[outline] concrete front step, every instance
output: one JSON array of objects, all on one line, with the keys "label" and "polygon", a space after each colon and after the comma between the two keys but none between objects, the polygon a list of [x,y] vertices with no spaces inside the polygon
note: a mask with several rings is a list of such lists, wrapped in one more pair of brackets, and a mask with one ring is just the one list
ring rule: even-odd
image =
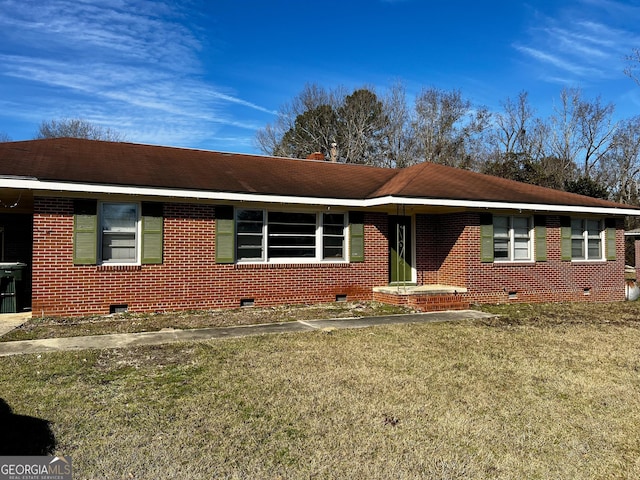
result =
[{"label": "concrete front step", "polygon": [[392,285],[393,286],[373,287],[373,300],[378,302],[401,306],[406,306],[414,308],[424,312],[428,312],[452,310],[463,310],[468,309],[470,305],[466,297],[461,295],[467,292],[466,287],[461,287],[444,285],[400,286]]}]

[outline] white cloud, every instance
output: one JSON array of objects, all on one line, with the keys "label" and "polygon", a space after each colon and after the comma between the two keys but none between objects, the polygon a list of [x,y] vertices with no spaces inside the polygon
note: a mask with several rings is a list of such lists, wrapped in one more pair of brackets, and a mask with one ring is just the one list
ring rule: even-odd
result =
[{"label": "white cloud", "polygon": [[528,37],[512,45],[528,60],[533,69],[537,67],[541,79],[562,79],[564,83],[582,83],[622,77],[624,57],[640,41],[640,37],[636,33],[637,22],[640,18],[640,9],[630,9],[618,2],[607,0],[583,0],[568,7],[563,7],[558,11],[548,14],[537,13],[536,19],[539,23],[529,29]]},{"label": "white cloud", "polygon": [[116,0],[0,0],[0,43],[4,45],[0,57],[0,91],[3,83],[17,92],[27,85],[41,86],[31,90],[29,99],[14,99],[7,105],[14,105],[14,115],[24,118],[38,116],[39,121],[51,118],[80,116],[123,133],[132,141],[186,144],[209,138],[222,126],[242,129],[252,138],[258,122],[241,121],[233,117],[233,108],[241,107],[260,115],[274,113],[270,110],[236,95],[232,90],[205,82],[199,56],[203,47],[195,29],[185,20],[179,3],[138,0],[127,2]]}]

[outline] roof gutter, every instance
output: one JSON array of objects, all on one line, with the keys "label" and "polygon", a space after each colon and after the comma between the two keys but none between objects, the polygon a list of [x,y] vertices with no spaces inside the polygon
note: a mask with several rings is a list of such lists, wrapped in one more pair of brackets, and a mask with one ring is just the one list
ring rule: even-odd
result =
[{"label": "roof gutter", "polygon": [[383,207],[395,205],[461,208],[495,210],[517,210],[529,212],[544,212],[575,213],[632,216],[640,216],[640,209],[565,205],[520,203],[500,202],[453,199],[416,198],[389,196],[367,199],[350,199],[257,194],[178,189],[147,187],[139,187],[44,181],[26,177],[0,177],[0,188],[22,189],[45,192],[62,192],[128,195],[171,198],[242,202],[251,202],[304,205],[338,206],[352,208]]}]

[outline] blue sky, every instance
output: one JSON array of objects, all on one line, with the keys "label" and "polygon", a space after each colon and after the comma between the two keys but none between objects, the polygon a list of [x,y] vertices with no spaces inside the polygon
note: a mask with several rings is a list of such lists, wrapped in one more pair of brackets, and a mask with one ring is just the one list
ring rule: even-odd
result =
[{"label": "blue sky", "polygon": [[257,154],[255,131],[274,121],[276,111],[298,94],[308,82],[329,88],[371,86],[381,95],[391,84],[402,81],[411,100],[424,86],[458,90],[475,104],[498,110],[507,97],[515,98],[524,89],[540,116],[548,116],[563,86],[582,88],[585,98],[601,98],[616,105],[616,117],[625,118],[640,114],[640,87],[623,74],[624,56],[640,45],[640,0],[496,1],[356,0],[352,1],[218,0],[147,1],[143,0],[0,0],[0,131],[15,140],[32,139],[41,120],[79,117],[124,134],[128,141]]}]

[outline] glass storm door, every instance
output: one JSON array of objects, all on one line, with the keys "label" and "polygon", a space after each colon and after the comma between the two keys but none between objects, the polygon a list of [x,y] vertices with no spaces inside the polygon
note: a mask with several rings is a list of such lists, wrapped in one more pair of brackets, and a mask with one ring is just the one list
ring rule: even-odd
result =
[{"label": "glass storm door", "polygon": [[395,284],[411,283],[413,279],[412,270],[412,260],[413,256],[412,243],[412,222],[410,216],[389,216],[389,249],[390,255],[389,259],[390,283]]}]

